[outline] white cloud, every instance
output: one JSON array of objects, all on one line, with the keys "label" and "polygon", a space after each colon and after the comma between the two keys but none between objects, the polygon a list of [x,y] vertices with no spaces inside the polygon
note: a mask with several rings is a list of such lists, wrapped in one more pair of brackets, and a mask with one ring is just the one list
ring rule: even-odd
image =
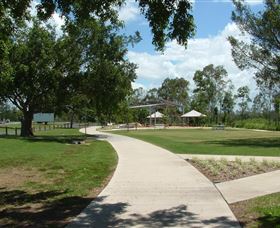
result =
[{"label": "white cloud", "polygon": [[119,11],[119,18],[122,20],[126,23],[137,20],[140,15],[139,9],[137,5],[134,0],[128,0],[130,1],[126,1],[125,5],[121,7],[121,9]]},{"label": "white cloud", "polygon": [[[245,0],[245,3],[249,5],[256,5],[263,4],[264,2],[264,0]],[[198,1],[205,2],[216,2],[220,3],[221,2],[228,3],[232,3],[232,0],[196,0],[198,3]]]},{"label": "white cloud", "polygon": [[136,89],[142,87],[140,88],[146,89],[146,86],[140,83],[134,82],[131,83],[133,89]]},{"label": "white cloud", "polygon": [[[65,23],[65,17],[61,17],[56,11],[55,13],[53,13],[51,17],[47,22],[56,28],[56,33],[58,37],[62,35],[62,27]],[[31,3],[30,10],[30,14],[33,16],[37,15],[37,11],[36,6],[40,3],[36,0],[33,0]]]},{"label": "white cloud", "polygon": [[231,46],[227,40],[227,37],[231,35],[237,37],[242,37],[236,24],[230,23],[217,35],[209,38],[193,39],[189,41],[188,48],[186,49],[175,42],[169,42],[164,53],[163,54],[159,53],[151,54],[144,52],[139,52],[129,51],[128,56],[129,60],[137,64],[138,66],[137,72],[138,80],[142,82],[144,81],[150,84],[160,84],[166,77],[183,77],[191,82],[191,89],[193,89],[194,84],[192,80],[195,70],[200,70],[208,64],[223,65],[228,73],[229,79],[231,79],[236,89],[237,87],[248,85],[254,91],[256,87],[253,77],[253,71],[251,70],[240,71],[233,61],[231,54]]},{"label": "white cloud", "polygon": [[246,3],[251,5],[255,5],[262,4],[265,2],[262,0],[245,0]]}]

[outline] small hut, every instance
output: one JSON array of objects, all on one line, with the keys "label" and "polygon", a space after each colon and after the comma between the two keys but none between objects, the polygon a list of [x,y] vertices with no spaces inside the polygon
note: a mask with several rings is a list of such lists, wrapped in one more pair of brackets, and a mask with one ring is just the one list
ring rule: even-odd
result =
[{"label": "small hut", "polygon": [[188,119],[188,123],[189,123],[189,119],[191,118],[198,118],[205,117],[207,116],[195,110],[193,110],[189,112],[184,114],[180,117],[185,118],[187,118]]},{"label": "small hut", "polygon": [[[154,121],[154,125],[156,125],[157,121],[157,119],[161,119],[165,116],[163,114],[157,111],[156,112],[151,114],[152,115],[147,116],[147,118]],[[150,123],[152,122],[151,120]]]}]

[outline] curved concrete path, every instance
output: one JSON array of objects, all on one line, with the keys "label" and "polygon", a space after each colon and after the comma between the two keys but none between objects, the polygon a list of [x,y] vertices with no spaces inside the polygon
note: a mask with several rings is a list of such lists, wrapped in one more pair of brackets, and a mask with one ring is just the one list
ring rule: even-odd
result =
[{"label": "curved concrete path", "polygon": [[225,201],[213,184],[203,175],[188,163],[167,150],[139,140],[123,136],[116,135],[98,132],[94,127],[86,129],[88,134],[95,134],[111,143],[117,152],[119,159],[118,165],[112,179],[107,186],[100,194],[68,227],[239,227],[239,224]]}]

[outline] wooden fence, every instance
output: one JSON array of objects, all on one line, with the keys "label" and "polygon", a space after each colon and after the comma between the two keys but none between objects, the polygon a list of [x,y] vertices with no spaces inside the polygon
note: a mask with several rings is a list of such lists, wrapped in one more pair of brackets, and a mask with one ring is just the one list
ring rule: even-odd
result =
[{"label": "wooden fence", "polygon": [[[59,123],[55,124],[46,124],[48,125],[43,124],[33,125],[32,129],[34,133],[35,132],[40,131],[44,131],[56,129],[61,129],[70,128],[70,123]],[[21,132],[21,127],[2,126],[1,126],[0,127],[0,135],[4,135],[9,136],[7,135],[19,136]],[[86,125],[82,125],[80,126],[84,126]]]}]

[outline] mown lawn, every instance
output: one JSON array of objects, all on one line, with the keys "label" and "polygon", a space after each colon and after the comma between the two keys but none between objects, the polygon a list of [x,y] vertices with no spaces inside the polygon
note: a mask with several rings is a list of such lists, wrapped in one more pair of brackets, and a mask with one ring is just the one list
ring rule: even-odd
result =
[{"label": "mown lawn", "polygon": [[258,197],[253,199],[232,204],[230,206],[234,213],[237,217],[243,226],[247,228],[252,227],[279,228],[280,226],[280,193],[276,193],[269,195]]},{"label": "mown lawn", "polygon": [[280,132],[267,132],[247,130],[234,130],[236,129],[224,130],[198,129],[161,129],[157,130],[148,130],[126,131],[115,131],[112,133],[120,134],[140,139],[162,147],[176,153],[182,154],[186,153],[191,154],[210,154],[233,155],[245,155],[268,156],[280,156]]},{"label": "mown lawn", "polygon": [[65,225],[85,207],[98,193],[107,182],[115,168],[117,161],[117,156],[114,150],[109,143],[92,139],[88,139],[85,144],[75,145],[72,141],[79,140],[84,140],[83,135],[75,129],[58,129],[44,132],[36,132],[37,136],[32,138],[18,138],[10,136],[0,136],[0,226],[4,226],[21,227],[25,226],[38,227],[50,226],[59,227]]}]

